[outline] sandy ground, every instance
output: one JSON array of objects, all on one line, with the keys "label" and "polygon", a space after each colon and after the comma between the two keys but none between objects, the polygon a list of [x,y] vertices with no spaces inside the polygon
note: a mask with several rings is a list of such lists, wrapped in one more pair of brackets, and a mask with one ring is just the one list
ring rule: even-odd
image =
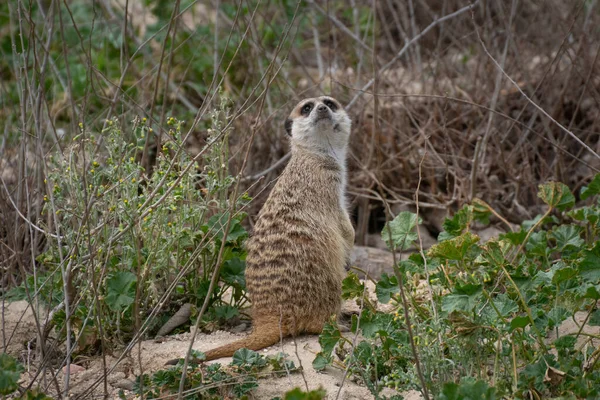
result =
[{"label": "sandy ground", "polygon": [[[151,373],[165,368],[165,361],[184,356],[189,345],[191,333],[186,333],[155,340],[146,340],[135,346],[130,355],[117,363],[120,354],[93,358],[72,366],[70,399],[81,399],[104,398],[105,389],[112,400],[118,398],[118,393],[121,389],[129,399],[135,398],[130,389],[136,377],[141,371],[139,366],[143,365],[143,373]],[[328,399],[368,399],[373,398],[367,388],[358,384],[350,379],[344,379],[344,371],[331,367],[321,373],[314,370],[312,364],[315,355],[320,349],[317,336],[313,335],[285,339],[282,344],[263,350],[262,354],[275,354],[281,351],[287,354],[296,366],[301,366],[303,371],[280,377],[271,377],[259,380],[259,386],[253,393],[252,399],[270,399],[296,387],[314,389],[321,387],[327,391]],[[31,309],[25,301],[6,303],[2,306],[0,338],[4,351],[19,359],[25,368],[21,383],[25,384],[35,378],[37,370],[36,363],[31,361],[35,359],[36,323]],[[235,340],[244,336],[247,332],[235,334],[229,332],[219,331],[209,335],[198,334],[193,349],[204,351]],[[576,314],[574,319],[567,319],[547,340],[550,344],[556,337],[571,333],[576,333],[586,318],[586,313],[581,312]],[[55,394],[57,386],[63,387],[64,370],[56,370],[56,384],[50,371],[43,377],[37,377],[37,382],[45,382],[47,394]],[[407,400],[416,400],[422,398],[419,393],[414,391],[399,393],[386,388],[382,394],[388,396],[400,393]],[[590,340],[590,336],[580,336],[578,346],[599,346],[600,340]],[[585,325],[582,332],[592,335],[600,335],[600,327],[592,327]],[[106,388],[103,380],[104,362],[110,368],[117,365],[107,377]],[[345,302],[343,309],[350,311],[357,308],[356,304]],[[225,365],[231,363],[231,358],[225,358],[215,361]],[[93,393],[83,395],[84,391],[95,385]]]},{"label": "sandy ground", "polygon": [[[281,377],[271,377],[259,380],[259,387],[252,393],[254,399],[270,399],[296,387],[314,389],[321,387],[327,391],[328,399],[368,399],[373,397],[365,386],[361,386],[349,379],[344,380],[344,371],[331,367],[320,373],[313,369],[312,364],[315,355],[320,349],[317,336],[311,335],[293,339],[285,339],[282,344],[263,350],[262,354],[275,354],[281,351],[285,352],[296,366],[302,366],[303,372]],[[165,337],[162,341],[148,340],[135,347],[130,356],[121,360],[107,378],[106,389],[110,398],[117,399],[119,390],[123,390],[128,398],[135,398],[129,389],[139,372],[140,358],[146,374],[165,368],[164,363],[168,360],[184,356],[189,345],[190,333]],[[31,309],[26,302],[21,301],[3,305],[3,328],[0,333],[0,340],[6,352],[18,358],[27,369],[22,378],[22,383],[28,382],[35,377],[37,371],[32,360],[35,355],[35,349],[27,349],[35,342],[36,326]],[[93,358],[72,367],[70,386],[71,398],[104,398],[103,363],[110,367],[116,364],[119,353],[104,359],[100,357]],[[198,334],[193,348],[203,351],[238,339],[248,333],[233,334],[229,332],[219,331],[209,335]],[[60,369],[56,374],[56,384],[53,383],[51,373],[46,373],[45,380],[50,386],[46,393],[53,394],[57,384],[62,387],[65,373]],[[402,394],[406,400],[422,399],[419,393],[414,391],[401,393],[385,388],[384,395]],[[81,394],[97,382],[98,383],[92,394]],[[215,361],[225,365],[231,363],[231,357]]]}]

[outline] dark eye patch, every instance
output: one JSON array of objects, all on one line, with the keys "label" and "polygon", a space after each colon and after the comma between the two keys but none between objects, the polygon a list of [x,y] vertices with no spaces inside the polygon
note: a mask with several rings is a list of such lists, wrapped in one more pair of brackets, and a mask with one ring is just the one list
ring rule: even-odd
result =
[{"label": "dark eye patch", "polygon": [[310,102],[302,106],[301,111],[301,115],[305,116],[309,115],[313,108],[313,104],[314,103]]},{"label": "dark eye patch", "polygon": [[334,112],[337,110],[337,105],[331,100],[327,99],[322,102]]}]

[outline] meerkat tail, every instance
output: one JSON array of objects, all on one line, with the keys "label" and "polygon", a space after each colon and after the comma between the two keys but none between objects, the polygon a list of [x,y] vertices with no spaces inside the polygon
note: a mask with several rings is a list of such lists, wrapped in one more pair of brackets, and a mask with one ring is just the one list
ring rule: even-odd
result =
[{"label": "meerkat tail", "polygon": [[274,326],[264,326],[259,329],[253,331],[248,337],[226,345],[205,352],[206,357],[206,361],[217,359],[224,357],[231,357],[238,350],[244,348],[256,351],[275,344],[279,342],[281,337],[287,336],[287,332],[280,332],[279,326]]},{"label": "meerkat tail", "polygon": [[[275,323],[271,324],[267,323],[257,327],[253,331],[248,337],[229,344],[218,347],[205,352],[206,358],[202,361],[209,361],[225,357],[231,357],[238,350],[244,348],[256,351],[275,344],[279,342],[281,337],[286,337],[290,333],[286,330],[281,331],[279,324]],[[182,359],[174,359],[166,362],[165,365],[175,365]],[[202,362],[196,359],[191,359],[190,364],[197,364]]]}]

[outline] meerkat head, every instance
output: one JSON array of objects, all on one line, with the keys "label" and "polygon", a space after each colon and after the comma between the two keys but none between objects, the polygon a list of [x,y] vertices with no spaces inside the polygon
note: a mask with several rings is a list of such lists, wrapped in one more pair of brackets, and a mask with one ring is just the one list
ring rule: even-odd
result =
[{"label": "meerkat head", "polygon": [[286,121],[285,128],[287,134],[291,137],[292,147],[300,147],[313,151],[330,153],[338,158],[344,158],[351,128],[351,120],[341,105],[336,99],[326,96],[305,99],[297,104]]}]

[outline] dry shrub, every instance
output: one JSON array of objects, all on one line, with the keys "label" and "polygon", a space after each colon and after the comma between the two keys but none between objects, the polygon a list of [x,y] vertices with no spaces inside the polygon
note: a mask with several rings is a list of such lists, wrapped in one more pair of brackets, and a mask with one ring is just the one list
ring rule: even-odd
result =
[{"label": "dry shrub", "polygon": [[[377,111],[370,87],[349,110],[355,120],[351,148],[349,189],[359,232],[377,232],[384,221],[378,196],[383,195],[390,203],[413,206],[421,168],[419,199],[424,217],[435,214],[427,223],[431,231],[436,234],[440,224],[440,214],[431,211],[455,209],[475,197],[484,199],[515,224],[538,214],[537,185],[548,180],[560,180],[576,191],[591,178],[600,166],[597,158],[534,106],[533,102],[595,151],[598,145],[600,71],[597,63],[599,32],[591,28],[599,23],[600,15],[584,3],[551,2],[517,2],[513,11],[510,2],[483,2],[460,16],[438,25],[413,46],[393,67],[377,74]],[[412,37],[436,19],[465,6],[461,1],[415,2],[416,11],[411,21],[407,2],[378,2],[377,67],[368,64],[372,53],[359,60],[360,48],[333,23],[320,28],[322,62],[333,67],[318,87],[310,84],[319,78],[313,58],[292,61],[297,65],[294,79],[301,83],[296,93],[256,137],[246,175],[252,176],[268,170],[265,183],[275,178],[283,166],[270,169],[285,153],[283,129],[278,124],[297,99],[329,91],[346,103],[356,96],[358,89]],[[493,57],[531,100],[527,99],[496,67]],[[338,20],[351,26],[352,20],[338,15]],[[357,67],[362,63],[363,78],[357,77]],[[304,53],[317,54],[308,45]],[[364,242],[364,235],[358,234],[358,240]],[[260,197],[254,206],[259,209]]]},{"label": "dry shrub", "polygon": [[[129,50],[121,54],[127,57],[140,46],[136,61],[125,72],[124,84],[134,86],[118,91],[119,75],[111,75],[109,84],[103,71],[91,68],[84,98],[43,95],[47,105],[27,112],[37,114],[21,126],[21,118],[14,117],[21,132],[32,132],[40,138],[40,147],[49,147],[78,133],[71,114],[86,105],[85,113],[79,114],[89,128],[101,130],[106,116],[117,115],[122,122],[147,113],[156,128],[169,114],[192,121],[198,109],[209,109],[217,87],[209,85],[212,78],[211,34],[218,17],[217,57],[224,48],[231,29],[233,35],[218,75],[236,116],[231,141],[231,171],[240,171],[250,138],[255,131],[243,181],[255,200],[248,211],[250,224],[283,166],[288,147],[282,124],[295,102],[306,97],[329,93],[347,104],[356,98],[348,112],[355,118],[351,147],[349,190],[361,245],[367,232],[377,233],[385,221],[380,195],[397,207],[413,207],[421,164],[420,209],[432,233],[439,231],[440,215],[480,196],[514,223],[534,216],[538,211],[537,184],[552,179],[564,181],[576,192],[599,167],[597,158],[529,102],[499,71],[491,56],[535,103],[594,150],[598,146],[599,75],[597,62],[600,18],[595,1],[479,1],[471,10],[438,24],[421,37],[388,70],[380,70],[410,40],[437,20],[469,4],[464,0],[352,1],[349,9],[347,2],[303,2],[287,39],[281,48],[276,48],[295,9],[296,2],[273,3],[260,8],[252,20],[254,2],[236,20],[233,14],[216,13],[211,5],[187,9],[174,24],[174,48],[159,35],[143,45],[147,31],[156,20],[151,13],[154,6],[146,6],[137,1],[130,4]],[[121,30],[125,2],[101,2],[98,27]],[[187,144],[194,155],[206,145],[206,116],[202,116]],[[58,40],[53,47],[72,57],[94,43],[84,34],[65,49]],[[245,38],[227,74],[223,74],[241,38]],[[30,20],[39,22],[34,29],[45,30],[42,16],[35,13]],[[16,79],[16,71],[3,67],[2,74],[10,80]],[[378,82],[363,93],[359,89],[375,76]],[[162,55],[164,64],[158,80],[154,67]],[[42,39],[30,41],[41,55]],[[39,193],[45,191],[39,176],[34,183]],[[92,32],[99,38],[108,35],[108,29]],[[18,221],[5,211],[2,218]],[[206,70],[195,66],[202,59]],[[375,88],[378,95],[376,103],[371,95]],[[70,28],[71,20],[65,19],[65,28]],[[59,81],[50,75],[57,89]],[[30,31],[25,18],[24,32]]]}]

